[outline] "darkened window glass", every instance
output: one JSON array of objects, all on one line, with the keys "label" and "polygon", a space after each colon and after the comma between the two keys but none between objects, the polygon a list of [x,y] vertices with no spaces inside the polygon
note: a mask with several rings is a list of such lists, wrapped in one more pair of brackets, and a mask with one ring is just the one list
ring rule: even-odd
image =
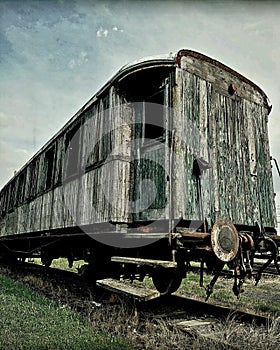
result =
[{"label": "darkened window glass", "polygon": [[66,167],[66,177],[68,177],[77,173],[78,171],[79,164],[80,142],[80,125],[78,124],[69,131],[66,136],[66,160],[67,158]]}]

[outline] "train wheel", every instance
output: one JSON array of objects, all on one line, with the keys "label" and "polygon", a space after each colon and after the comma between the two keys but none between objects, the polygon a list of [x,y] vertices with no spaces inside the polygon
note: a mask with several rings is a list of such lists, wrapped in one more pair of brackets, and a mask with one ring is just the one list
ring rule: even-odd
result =
[{"label": "train wheel", "polygon": [[42,254],[41,259],[41,263],[46,267],[50,267],[51,264],[53,259],[52,258],[48,256],[43,256]]},{"label": "train wheel", "polygon": [[78,275],[83,279],[87,280],[91,280],[95,281],[96,279],[94,266],[91,264],[85,264],[78,268]]},{"label": "train wheel", "polygon": [[166,295],[170,294],[174,292],[179,288],[182,281],[182,274],[181,274],[175,269],[166,269],[161,271],[157,271],[152,277],[153,282],[155,287],[161,294],[162,295]]}]

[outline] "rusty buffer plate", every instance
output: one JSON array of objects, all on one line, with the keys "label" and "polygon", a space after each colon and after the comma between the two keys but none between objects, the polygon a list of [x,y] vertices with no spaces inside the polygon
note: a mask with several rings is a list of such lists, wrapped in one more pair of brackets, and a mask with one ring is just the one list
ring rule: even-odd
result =
[{"label": "rusty buffer plate", "polygon": [[239,242],[238,233],[234,225],[230,220],[226,219],[221,219],[214,223],[211,233],[211,242],[212,248],[215,254],[220,260],[224,262],[228,262],[232,260],[236,257],[238,250],[239,246]]}]

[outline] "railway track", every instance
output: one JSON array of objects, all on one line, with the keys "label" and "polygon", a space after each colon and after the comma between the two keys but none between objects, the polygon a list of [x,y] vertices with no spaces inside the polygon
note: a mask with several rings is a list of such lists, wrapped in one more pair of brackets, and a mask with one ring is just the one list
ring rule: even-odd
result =
[{"label": "railway track", "polygon": [[264,316],[258,315],[254,313],[237,310],[222,306],[215,305],[209,302],[204,302],[188,298],[176,293],[169,296],[152,298],[151,300],[143,301],[133,297],[121,294],[112,293],[105,289],[96,287],[87,281],[81,280],[77,273],[51,268],[29,263],[19,263],[13,266],[1,265],[0,272],[10,277],[28,284],[33,288],[63,304],[67,304],[82,314],[88,317],[89,309],[92,315],[97,311],[104,310],[125,305],[130,310],[129,312],[132,317],[133,329],[137,333],[144,323],[150,322],[156,325],[163,321],[171,333],[175,331],[179,334],[197,339],[203,339],[203,341],[224,349],[237,349],[237,347],[231,345],[224,336],[224,331],[221,325],[231,321],[235,326],[237,325],[246,329],[247,325],[252,325],[264,327],[268,326],[272,320]]},{"label": "railway track", "polygon": [[[5,274],[10,277],[27,283],[38,289],[42,283],[38,283],[39,280],[46,280],[46,288],[49,282],[55,284],[59,290],[66,290],[77,297],[81,294],[84,299],[88,297],[92,298],[96,297],[96,303],[102,302],[102,297],[106,301],[106,297],[112,294],[109,290],[96,286],[93,283],[81,278],[77,273],[60,269],[47,267],[32,263],[20,262],[13,265],[0,264],[0,273]],[[253,322],[264,325],[269,322],[269,318],[252,312],[247,312],[213,304],[210,302],[206,302],[186,297],[178,293],[174,293],[171,295],[159,297],[159,294],[153,289],[154,297],[150,299],[144,300],[140,295],[140,299],[132,295],[122,293],[118,298],[123,299],[127,298],[135,300],[135,304],[142,310],[146,312],[152,310],[154,316],[156,316],[161,307],[166,308],[170,307],[175,308],[174,313],[172,310],[164,315],[172,319],[172,314],[176,315],[177,309],[181,309],[188,314],[192,314],[191,310],[195,310],[195,315],[207,315],[218,319],[222,319],[234,314],[235,318],[243,322]],[[148,289],[141,284],[138,288],[149,291]],[[128,288],[132,284],[123,282]],[[163,315],[159,312],[158,316]],[[44,292],[44,288],[40,291]]]},{"label": "railway track", "polygon": [[[263,275],[271,275],[275,276],[279,275],[279,274],[274,264],[272,262],[264,271],[262,274]],[[263,264],[264,263],[256,262],[255,261],[254,266],[252,273],[252,277],[254,277]],[[221,276],[231,278],[233,277],[234,270],[223,270],[221,274]],[[196,266],[191,266],[189,271],[194,273],[199,274],[200,272],[200,267]],[[208,271],[207,268],[204,268],[204,272],[208,273],[212,271]]]},{"label": "railway track", "polygon": [[[264,274],[273,275],[279,275],[279,274],[274,264],[272,263],[264,270]],[[262,266],[262,263],[256,262],[254,264],[254,270],[258,271],[257,270]],[[278,265],[280,266],[280,264],[278,261]]]},{"label": "railway track", "polygon": [[[152,301],[147,302],[144,306],[144,310],[149,308],[149,309],[154,311],[154,315],[157,315],[160,305],[167,308],[170,304],[175,310],[174,311],[170,310],[170,313],[166,313],[165,317],[168,317],[172,319],[174,314],[175,319],[178,312],[177,310],[182,310],[188,315],[197,317],[202,318],[206,317],[220,320],[224,320],[234,315],[235,320],[240,322],[255,323],[259,325],[265,325],[270,322],[269,318],[252,312],[247,312],[239,310],[234,310],[228,307],[217,305],[207,302],[205,302],[191,298],[189,298],[177,293],[172,294],[163,298]],[[158,316],[163,316],[164,314],[158,313]]]},{"label": "railway track", "polygon": [[197,341],[206,344],[210,343],[213,348],[221,349],[236,350],[240,347],[231,344],[226,335],[225,328],[220,326],[227,324],[226,329],[241,327],[244,333],[248,330],[248,326],[253,324],[257,327],[266,326],[272,321],[269,318],[249,312],[237,310],[233,310],[229,308],[208,303],[185,297],[178,294],[174,294],[159,300],[152,300],[140,306],[140,310],[153,318],[162,319],[173,329],[175,328],[197,339]]}]

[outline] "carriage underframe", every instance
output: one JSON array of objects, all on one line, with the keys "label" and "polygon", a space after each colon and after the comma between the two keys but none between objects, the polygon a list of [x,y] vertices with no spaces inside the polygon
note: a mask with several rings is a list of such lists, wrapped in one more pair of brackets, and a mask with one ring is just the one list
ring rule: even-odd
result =
[{"label": "carriage underframe", "polygon": [[[226,219],[222,219],[217,221],[208,233],[206,223],[202,223],[199,229],[195,231],[187,227],[177,226],[174,232],[162,233],[166,222],[154,228],[154,232],[146,232],[145,226],[128,229],[126,233],[108,232],[103,224],[101,232],[96,232],[98,225],[94,227],[95,232],[87,235],[80,229],[72,229],[68,233],[59,231],[41,233],[39,237],[36,233],[18,236],[4,237],[0,239],[0,255],[2,259],[14,262],[29,259],[40,258],[43,265],[49,267],[54,259],[63,258],[68,259],[69,268],[73,266],[73,261],[84,260],[86,264],[80,267],[78,272],[82,277],[92,281],[108,278],[143,281],[146,276],[151,277],[156,288],[162,295],[173,293],[179,288],[182,280],[192,268],[192,262],[199,263],[200,287],[205,288],[207,301],[213,291],[214,286],[226,265],[232,272],[232,277],[234,281],[232,290],[237,297],[243,292],[243,285],[245,278],[254,278],[256,286],[265,270],[272,262],[280,275],[278,259],[279,236],[267,234],[258,227],[241,227],[239,232],[232,222]],[[132,249],[111,247],[100,243],[100,236],[108,238],[118,236],[123,245],[131,240],[151,240],[151,244]],[[208,286],[204,286],[204,272],[214,275]],[[255,259],[263,260],[263,264],[258,270],[253,272]]]}]

